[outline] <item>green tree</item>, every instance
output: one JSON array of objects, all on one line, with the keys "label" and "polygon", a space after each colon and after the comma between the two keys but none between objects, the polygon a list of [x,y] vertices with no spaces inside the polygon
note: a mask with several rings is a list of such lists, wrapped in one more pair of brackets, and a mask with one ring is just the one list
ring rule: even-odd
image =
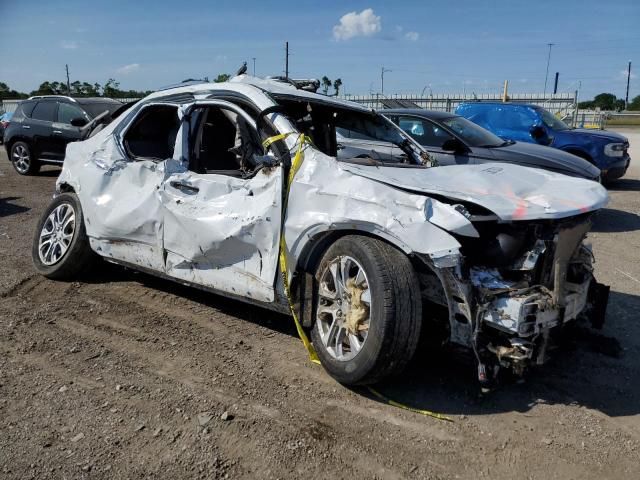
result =
[{"label": "green tree", "polygon": [[35,90],[29,93],[32,95],[66,95],[68,94],[66,82],[62,82],[54,81],[52,82],[46,81],[41,83],[39,87]]},{"label": "green tree", "polygon": [[616,96],[610,93],[602,93],[595,96],[593,101],[594,107],[598,107],[603,110],[614,110],[616,106]]},{"label": "green tree", "polygon": [[326,96],[328,93],[328,91],[332,84],[331,80],[326,76],[323,76],[321,80],[321,83],[323,87],[323,92]]},{"label": "green tree", "polygon": [[230,75],[225,73],[221,73],[223,74],[219,74],[213,81],[216,83],[219,83],[226,82],[230,79]]},{"label": "green tree", "polygon": [[335,91],[335,96],[337,97],[339,94],[340,87],[342,86],[342,81],[339,77],[338,79],[334,80],[333,84]]},{"label": "green tree", "polygon": [[119,89],[119,82],[112,78],[111,78],[103,85],[103,96],[106,97],[115,98],[122,97],[121,93],[123,93]]},{"label": "green tree", "polygon": [[639,111],[640,109],[640,95],[638,95],[632,99],[629,103],[628,106],[628,110],[633,111]]},{"label": "green tree", "polygon": [[19,92],[10,88],[6,83],[0,81],[0,100],[7,99],[15,99],[26,98],[27,96],[25,93]]}]

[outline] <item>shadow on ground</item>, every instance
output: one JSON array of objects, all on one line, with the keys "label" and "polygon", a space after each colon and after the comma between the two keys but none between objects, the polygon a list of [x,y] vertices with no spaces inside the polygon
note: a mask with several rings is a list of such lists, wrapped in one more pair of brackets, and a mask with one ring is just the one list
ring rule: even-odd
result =
[{"label": "shadow on ground", "polygon": [[[606,325],[603,333],[586,327],[577,329],[574,337],[562,348],[553,352],[553,359],[548,363],[529,371],[523,381],[513,381],[500,385],[490,393],[481,396],[475,377],[475,363],[432,351],[418,355],[404,374],[379,386],[378,390],[388,397],[415,408],[430,410],[454,416],[463,415],[492,414],[511,411],[526,412],[537,404],[575,404],[598,410],[611,417],[636,415],[640,413],[640,384],[634,380],[640,373],[638,329],[635,312],[640,311],[640,297],[612,291],[610,299],[607,322],[615,323],[615,328]],[[620,344],[614,336],[621,339]]]},{"label": "shadow on ground", "polygon": [[23,213],[30,210],[30,208],[19,205],[12,203],[16,200],[20,200],[20,197],[7,197],[1,198],[0,196],[0,218],[18,214]]},{"label": "shadow on ground", "polygon": [[82,278],[84,282],[97,284],[127,282],[137,282],[149,288],[182,297],[225,314],[236,317],[241,320],[250,322],[290,336],[297,337],[297,332],[293,320],[287,316],[267,309],[255,306],[217,294],[184,285],[148,274],[105,262],[99,262],[97,270]]},{"label": "shadow on ground", "polygon": [[604,208],[600,210],[595,218],[592,232],[613,233],[630,232],[640,230],[640,216],[634,213],[625,211],[607,208]]},{"label": "shadow on ground", "polygon": [[607,187],[608,190],[613,191],[640,191],[640,180],[636,179],[627,178],[623,178],[611,182]]},{"label": "shadow on ground", "polygon": [[[476,373],[476,365],[471,356],[462,355],[440,348],[433,348],[419,352],[403,374],[377,385],[376,389],[389,398],[414,408],[433,411],[453,416],[492,414],[515,411],[526,412],[538,403],[555,404],[575,404],[598,410],[612,417],[640,414],[640,383],[632,381],[640,375],[640,327],[635,320],[635,312],[640,311],[640,297],[612,291],[610,299],[607,320],[613,327],[606,324],[602,333],[586,327],[578,328],[570,341],[554,353],[551,362],[529,371],[523,381],[509,380],[487,394],[480,394]],[[287,316],[241,302],[112,265],[106,265],[101,272],[86,280],[93,283],[138,282],[150,288],[183,297],[218,311],[292,337],[298,338],[293,320]],[[359,387],[353,391],[381,402],[365,388]],[[614,336],[634,343],[621,345]],[[304,347],[300,344],[301,356]]]}]

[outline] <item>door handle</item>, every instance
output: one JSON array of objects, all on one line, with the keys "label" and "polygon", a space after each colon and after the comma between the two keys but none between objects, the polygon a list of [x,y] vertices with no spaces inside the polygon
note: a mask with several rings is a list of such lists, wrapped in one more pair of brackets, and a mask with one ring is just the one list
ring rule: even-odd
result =
[{"label": "door handle", "polygon": [[194,194],[199,192],[199,188],[193,186],[189,184],[176,181],[172,181],[171,183],[170,181],[170,186],[174,188],[182,191],[189,194]]},{"label": "door handle", "polygon": [[53,134],[62,134],[62,131],[58,130],[53,130]]},{"label": "door handle", "polygon": [[30,126],[28,125],[23,125],[22,128],[25,129],[30,129]]}]

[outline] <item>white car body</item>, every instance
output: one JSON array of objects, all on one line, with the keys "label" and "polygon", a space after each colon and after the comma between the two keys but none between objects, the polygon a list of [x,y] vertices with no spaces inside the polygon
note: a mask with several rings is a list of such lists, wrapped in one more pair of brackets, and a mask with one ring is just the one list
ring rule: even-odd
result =
[{"label": "white car body", "polygon": [[[301,91],[289,85],[242,75],[227,83],[191,85],[154,93],[86,141],[69,144],[57,191],[74,191],[80,199],[91,249],[106,259],[282,311],[288,310],[278,265],[280,236],[283,231],[288,255],[289,280],[300,283],[305,262],[319,240],[340,231],[359,232],[383,240],[430,267],[442,283],[446,297],[438,300],[449,307],[452,342],[475,347],[474,333],[482,322],[514,337],[538,334],[553,326],[576,318],[585,307],[592,278],[578,285],[549,288],[531,288],[525,302],[513,283],[501,277],[498,269],[466,264],[461,242],[480,237],[474,221],[488,220],[499,226],[530,222],[560,222],[596,211],[607,203],[607,191],[598,183],[509,164],[493,164],[423,168],[401,168],[339,161],[311,145],[305,145],[303,162],[291,185],[285,219],[282,204],[286,178],[283,165],[272,151],[265,156],[264,167],[248,178],[189,171],[188,118],[192,110],[206,105],[227,107],[253,126],[256,122],[232,101],[235,96],[253,104],[260,111],[274,106],[279,95],[366,113],[363,106]],[[122,137],[138,112],[150,104],[178,104],[181,122],[172,159],[132,161],[122,144]],[[585,248],[579,246],[589,226],[566,227],[569,249],[555,271],[565,268]],[[298,132],[286,115],[275,112],[267,116],[279,133]],[[522,331],[528,305],[537,304],[541,313],[532,326],[537,333]],[[283,140],[290,152],[296,152],[298,136],[294,134]],[[530,264],[544,254],[544,248],[525,254]],[[468,212],[462,204],[479,206],[486,218]],[[524,258],[521,269],[528,268]]]}]

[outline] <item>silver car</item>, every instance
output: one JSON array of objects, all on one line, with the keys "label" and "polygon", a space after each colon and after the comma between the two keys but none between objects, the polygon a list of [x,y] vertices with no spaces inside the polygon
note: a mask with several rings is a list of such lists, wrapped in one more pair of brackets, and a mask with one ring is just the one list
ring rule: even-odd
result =
[{"label": "silver car", "polygon": [[[226,83],[191,85],[160,91],[148,96],[85,141],[69,144],[54,198],[38,224],[33,246],[34,267],[48,278],[68,280],[93,267],[98,258],[293,315],[303,340],[310,331],[309,350],[335,379],[346,384],[370,384],[402,370],[415,353],[421,330],[472,351],[478,361],[479,379],[486,382],[501,367],[522,373],[528,365],[545,361],[548,344],[565,324],[583,316],[598,324],[603,320],[608,288],[596,283],[592,273],[592,254],[584,240],[595,212],[608,202],[605,188],[594,182],[509,164],[434,167],[425,149],[383,116],[357,105],[297,89],[293,85],[241,75]],[[403,153],[392,158],[337,158],[336,128],[345,128],[394,145]]]}]

